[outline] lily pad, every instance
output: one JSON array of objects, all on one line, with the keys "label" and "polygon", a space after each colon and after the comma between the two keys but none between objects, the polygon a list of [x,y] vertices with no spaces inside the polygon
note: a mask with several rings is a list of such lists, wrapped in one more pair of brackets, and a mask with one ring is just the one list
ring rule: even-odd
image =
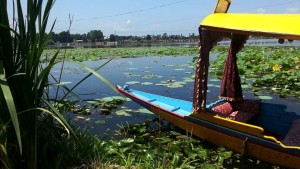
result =
[{"label": "lily pad", "polygon": [[115,112],[116,115],[121,116],[132,116],[132,115],[128,113],[124,110],[119,110]]},{"label": "lily pad", "polygon": [[150,82],[145,82],[141,83],[141,85],[152,85],[154,83]]},{"label": "lily pad", "polygon": [[177,81],[172,84],[179,84],[183,85],[188,84],[186,82],[182,81]]},{"label": "lily pad", "polygon": [[106,123],[106,120],[98,120],[94,123],[98,124],[102,124]]},{"label": "lily pad", "polygon": [[136,70],[138,68],[125,68],[128,70]]},{"label": "lily pad", "polygon": [[173,84],[170,84],[166,87],[171,88],[180,88],[184,86],[181,84],[175,83],[171,83]]},{"label": "lily pad", "polygon": [[149,78],[147,79],[153,78],[156,76],[154,75],[146,75],[141,78]]},{"label": "lily pad", "polygon": [[132,84],[130,85],[135,84],[139,84],[141,82],[135,81],[128,81],[130,82],[126,82],[126,84]]},{"label": "lily pad", "polygon": [[186,70],[182,68],[178,68],[173,70],[180,71]]},{"label": "lily pad", "polygon": [[158,83],[154,85],[158,86],[167,86],[169,84],[163,83]]},{"label": "lily pad", "polygon": [[187,77],[186,77],[182,79],[184,80],[182,81],[187,82],[194,82],[194,79]]},{"label": "lily pad", "polygon": [[241,84],[242,88],[247,89],[245,88],[249,88],[249,85],[247,84],[242,84],[242,86]]},{"label": "lily pad", "polygon": [[273,99],[272,96],[258,96],[259,99],[265,100],[269,100]]},{"label": "lily pad", "polygon": [[141,108],[137,110],[141,113],[150,114],[154,114],[152,112],[145,108]]}]

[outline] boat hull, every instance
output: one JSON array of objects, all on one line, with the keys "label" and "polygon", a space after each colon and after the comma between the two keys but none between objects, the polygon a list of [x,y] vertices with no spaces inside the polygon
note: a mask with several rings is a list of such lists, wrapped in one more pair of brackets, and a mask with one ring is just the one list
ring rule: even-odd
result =
[{"label": "boat hull", "polygon": [[160,117],[188,132],[195,136],[219,146],[223,146],[228,148],[238,153],[244,154],[250,157],[253,157],[260,160],[274,164],[290,168],[300,168],[300,147],[291,147],[287,148],[282,146],[277,140],[268,139],[244,132],[238,131],[229,127],[224,126],[211,122],[206,119],[202,119],[198,116],[193,116],[192,114],[187,116],[183,116],[179,115],[160,106],[158,106],[146,100],[144,100],[134,95],[128,91],[124,90],[120,87],[116,87],[119,91],[137,103],[151,111]]}]

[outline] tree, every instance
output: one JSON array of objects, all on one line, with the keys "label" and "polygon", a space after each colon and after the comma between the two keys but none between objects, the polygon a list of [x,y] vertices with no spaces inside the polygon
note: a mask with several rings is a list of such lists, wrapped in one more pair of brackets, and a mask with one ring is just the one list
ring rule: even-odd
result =
[{"label": "tree", "polygon": [[103,32],[100,30],[91,30],[87,35],[89,39],[93,42],[101,41],[105,41],[104,40]]},{"label": "tree", "polygon": [[59,37],[58,34],[57,34],[54,32],[50,32],[49,34],[51,38],[52,41],[54,42],[58,42],[59,41]]},{"label": "tree", "polygon": [[111,34],[109,40],[110,38],[110,42],[115,42],[117,38],[116,37],[114,34]]},{"label": "tree", "polygon": [[168,39],[168,37],[167,33],[164,33],[162,37],[164,40]]},{"label": "tree", "polygon": [[151,40],[151,35],[147,35],[146,38],[146,40],[149,40],[147,41]]},{"label": "tree", "polygon": [[68,31],[63,31],[58,34],[59,38],[59,41],[62,43],[68,43],[73,41],[73,39],[70,35],[70,32]]}]

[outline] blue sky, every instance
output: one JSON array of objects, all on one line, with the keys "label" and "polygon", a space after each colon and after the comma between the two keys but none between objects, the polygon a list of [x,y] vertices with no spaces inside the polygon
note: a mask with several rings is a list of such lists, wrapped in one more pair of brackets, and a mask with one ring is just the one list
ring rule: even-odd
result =
[{"label": "blue sky", "polygon": [[[193,33],[197,34],[198,25],[202,19],[213,11],[217,0],[56,0],[51,14],[50,21],[52,23],[56,17],[57,22],[53,31],[57,33],[68,30],[69,24],[69,15],[73,18],[73,22],[71,26],[71,34],[78,33],[82,34],[88,32],[91,30],[101,30],[105,36],[116,33],[118,35],[136,35],[140,36],[149,34],[154,35],[166,33],[169,35],[174,34],[179,34],[188,35],[189,33]],[[238,12],[247,13],[300,13],[300,0],[232,0],[232,3],[229,12],[234,13]]]}]

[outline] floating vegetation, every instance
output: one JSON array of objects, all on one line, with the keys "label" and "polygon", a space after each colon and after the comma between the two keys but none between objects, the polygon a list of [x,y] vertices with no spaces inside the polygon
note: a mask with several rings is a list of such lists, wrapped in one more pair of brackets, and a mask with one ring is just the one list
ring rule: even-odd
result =
[{"label": "floating vegetation", "polygon": [[137,70],[137,68],[126,68],[124,69],[131,70]]},{"label": "floating vegetation", "polygon": [[[67,60],[74,61],[85,61],[87,60],[92,61],[96,61],[110,57],[117,57],[128,58],[146,56],[172,56],[187,55],[196,56],[198,52],[198,48],[196,47],[157,47],[153,48],[143,47],[137,47],[133,48],[83,48],[71,49],[61,50],[59,54],[58,55],[58,60],[60,60],[65,56]],[[43,58],[46,62],[46,56],[54,56],[54,55],[57,50],[51,49],[47,50],[45,50],[43,54],[44,58]]]},{"label": "floating vegetation", "polygon": [[266,100],[270,100],[274,98],[271,96],[258,96],[259,99]]},{"label": "floating vegetation", "polygon": [[141,83],[141,85],[152,85],[154,83],[150,82],[145,82]]},{"label": "floating vegetation", "polygon": [[147,109],[145,108],[141,108],[137,110],[139,113],[150,114],[154,115],[153,114],[153,113]]},{"label": "floating vegetation", "polygon": [[132,116],[132,115],[128,113],[126,109],[123,109],[119,110],[113,113],[120,116]]},{"label": "floating vegetation", "polygon": [[194,79],[193,79],[189,77],[185,77],[184,79],[183,77],[183,81],[188,83],[189,82],[194,82]]},{"label": "floating vegetation", "polygon": [[170,88],[179,88],[183,87],[183,85],[179,83],[170,83],[172,84],[168,84],[167,87]]},{"label": "floating vegetation", "polygon": [[179,130],[175,130],[169,125],[162,125],[164,122],[158,119],[148,120],[144,123],[139,123],[126,126],[120,126],[119,134],[125,138],[118,140],[112,140],[102,143],[104,154],[107,160],[111,162],[115,162],[120,166],[126,166],[126,168],[203,168],[269,168],[273,167],[260,161],[241,156],[231,151],[224,147],[218,147],[204,141],[197,139],[195,139],[184,132]]},{"label": "floating vegetation", "polygon": [[90,109],[86,106],[88,105],[85,105],[79,108],[75,109],[74,109],[71,111],[75,114],[86,115],[90,115],[91,113]]},{"label": "floating vegetation", "polygon": [[97,124],[103,124],[107,122],[106,120],[98,120],[94,122]]},{"label": "floating vegetation", "polygon": [[177,68],[173,70],[180,71],[184,71],[186,69],[181,68]]},{"label": "floating vegetation", "polygon": [[88,118],[90,117],[82,116],[79,115],[74,118],[77,120],[86,121],[90,121],[92,119]]},{"label": "floating vegetation", "polygon": [[130,82],[126,82],[125,84],[130,85],[137,84],[141,83],[137,81],[128,81]]},{"label": "floating vegetation", "polygon": [[[240,76],[242,80],[252,79],[253,83],[252,87],[261,90],[262,87],[265,90],[271,90],[272,92],[277,94],[281,97],[292,96],[300,98],[300,64],[299,60],[300,52],[300,47],[294,46],[296,47],[276,47],[278,46],[264,47],[246,46],[239,52],[237,56],[238,58],[237,62]],[[218,77],[222,76],[223,66],[226,55],[226,49],[218,46],[218,53],[217,57],[213,62],[211,67],[213,71],[209,72],[213,74]]]},{"label": "floating vegetation", "polygon": [[86,102],[90,104],[95,108],[99,108],[99,109],[102,113],[103,114],[109,114],[111,110],[116,109],[118,105],[120,105],[124,103],[126,101],[128,101],[128,99],[124,97],[118,96],[112,96],[108,97],[105,97],[101,99],[90,100]]},{"label": "floating vegetation", "polygon": [[164,83],[158,83],[154,85],[158,86],[168,86],[168,84]]},{"label": "floating vegetation", "polygon": [[250,87],[248,84],[243,84],[241,85],[243,89],[246,89]]},{"label": "floating vegetation", "polygon": [[142,76],[142,78],[145,78],[150,79],[156,77],[157,77],[157,75],[151,74],[147,75]]}]

